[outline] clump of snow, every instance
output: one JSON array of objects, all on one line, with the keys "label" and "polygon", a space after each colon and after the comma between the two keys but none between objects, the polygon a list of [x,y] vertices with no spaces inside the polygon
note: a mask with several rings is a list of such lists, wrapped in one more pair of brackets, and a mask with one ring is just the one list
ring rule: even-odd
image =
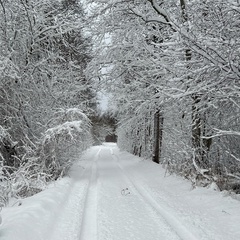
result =
[{"label": "clump of snow", "polygon": [[208,187],[208,188],[213,190],[216,191],[220,191],[220,190],[216,183],[214,182],[212,182]]},{"label": "clump of snow", "polygon": [[82,121],[74,121],[68,122],[68,121],[56,126],[48,129],[45,134],[45,141],[46,141],[56,135],[63,135],[63,134],[71,136],[73,139],[73,132],[77,131],[78,132],[82,132],[82,128],[81,127]]}]

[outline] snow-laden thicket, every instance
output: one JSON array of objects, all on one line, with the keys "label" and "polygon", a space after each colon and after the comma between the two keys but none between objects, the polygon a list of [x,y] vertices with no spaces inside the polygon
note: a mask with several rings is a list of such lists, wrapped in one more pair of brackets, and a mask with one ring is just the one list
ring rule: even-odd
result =
[{"label": "snow-laden thicket", "polygon": [[52,178],[58,179],[58,177],[66,174],[73,161],[77,159],[82,152],[92,144],[91,133],[91,128],[90,121],[87,116],[77,109],[72,109],[62,110],[57,112],[53,119],[53,122],[51,122],[51,127],[46,130],[41,140],[38,150],[39,157],[44,163],[44,172]]},{"label": "snow-laden thicket", "polygon": [[220,188],[240,190],[240,150],[239,146],[240,138],[240,61],[239,57],[240,43],[240,8],[239,1],[232,0],[202,1],[159,1],[155,0],[135,1],[118,1],[94,1],[97,5],[93,17],[98,20],[92,26],[92,30],[101,44],[95,57],[89,66],[89,76],[101,79],[101,85],[113,96],[111,100],[112,112],[119,120],[118,133],[118,143],[120,147],[138,155],[150,157],[156,162],[160,162],[166,165],[169,171],[175,171],[190,179],[195,183],[216,181]]},{"label": "snow-laden thicket", "polygon": [[90,113],[95,106],[94,98],[95,94],[91,88],[90,82],[85,78],[84,71],[90,58],[91,42],[84,32],[85,17],[81,3],[77,1],[70,1],[66,0],[56,1],[46,0],[42,1],[9,0],[0,2],[0,19],[1,23],[0,32],[0,204],[5,206],[10,196],[25,196],[30,195],[41,190],[47,181],[57,178],[62,175],[70,163],[74,153],[79,153],[90,145],[90,123],[85,114]]}]

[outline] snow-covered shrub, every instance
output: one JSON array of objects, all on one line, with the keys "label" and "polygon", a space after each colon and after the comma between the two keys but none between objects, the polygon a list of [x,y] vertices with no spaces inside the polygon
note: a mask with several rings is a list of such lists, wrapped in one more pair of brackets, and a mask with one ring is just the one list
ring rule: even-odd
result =
[{"label": "snow-covered shrub", "polygon": [[4,177],[2,169],[2,166],[0,169],[0,208],[7,205],[9,198],[9,184],[8,180]]},{"label": "snow-covered shrub", "polygon": [[41,163],[40,165],[39,160],[35,155],[35,150],[23,139],[25,142],[24,146],[21,146],[22,150],[18,152],[18,143],[13,141],[12,137],[6,129],[0,126],[0,206],[6,206],[8,203],[10,198],[14,197],[14,198],[30,196],[42,190],[46,185],[46,174],[43,173]]},{"label": "snow-covered shrub", "polygon": [[41,167],[39,163],[37,163],[37,159],[27,159],[27,162],[23,163],[17,168],[12,169],[9,171],[9,166],[1,166],[0,169],[0,206],[6,206],[9,202],[9,198],[15,198],[31,196],[40,191],[44,189],[46,185],[46,175],[41,172]]},{"label": "snow-covered shrub", "polygon": [[43,163],[44,172],[49,175],[49,179],[55,179],[65,174],[75,157],[79,157],[80,153],[91,145],[91,134],[90,130],[91,126],[90,122],[87,116],[78,109],[76,108],[73,108],[65,110],[61,109],[55,113],[54,118],[49,122],[50,127],[45,132],[40,143],[38,152],[39,160]]},{"label": "snow-covered shrub", "polygon": [[[3,127],[0,124],[0,161],[2,165],[6,165],[10,167],[13,167],[17,164],[14,158],[14,157],[16,154],[15,146],[18,143],[13,141],[11,136],[7,130]],[[11,170],[9,167],[9,171],[11,171]]]},{"label": "snow-covered shrub", "polygon": [[13,143],[10,135],[7,131],[6,129],[1,126],[0,127],[0,207],[4,206],[8,203],[10,190],[10,185],[7,176],[12,172],[12,168],[9,166],[5,166],[6,164],[6,162],[11,162],[10,160],[12,157],[10,153],[12,143]]}]

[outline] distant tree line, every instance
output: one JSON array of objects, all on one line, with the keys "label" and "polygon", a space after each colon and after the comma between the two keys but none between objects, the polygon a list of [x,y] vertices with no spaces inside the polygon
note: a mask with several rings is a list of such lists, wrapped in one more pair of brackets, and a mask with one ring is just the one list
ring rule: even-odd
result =
[{"label": "distant tree line", "polygon": [[116,142],[117,138],[116,134],[117,122],[116,118],[109,113],[110,112],[107,112],[103,113],[97,113],[95,114],[90,117],[92,125],[92,133],[93,137],[94,145],[99,145],[103,143],[104,142]]}]

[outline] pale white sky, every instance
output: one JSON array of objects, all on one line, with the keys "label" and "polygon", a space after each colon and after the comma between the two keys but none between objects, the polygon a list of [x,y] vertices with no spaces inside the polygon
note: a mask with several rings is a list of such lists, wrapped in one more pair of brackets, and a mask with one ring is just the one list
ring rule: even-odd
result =
[{"label": "pale white sky", "polygon": [[99,101],[99,105],[102,112],[105,112],[108,108],[108,98],[106,94],[107,93],[105,93],[102,91],[97,93]]}]

